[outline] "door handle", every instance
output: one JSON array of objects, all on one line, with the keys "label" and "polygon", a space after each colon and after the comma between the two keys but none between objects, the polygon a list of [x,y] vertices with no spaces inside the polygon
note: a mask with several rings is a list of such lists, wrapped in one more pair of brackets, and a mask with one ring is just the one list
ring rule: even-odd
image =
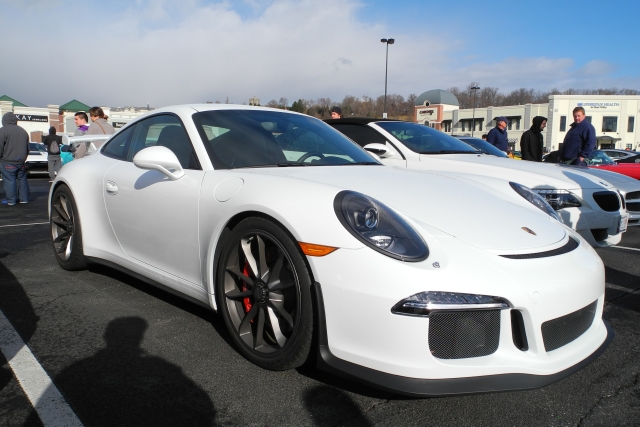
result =
[{"label": "door handle", "polygon": [[112,195],[116,195],[118,191],[118,187],[116,183],[112,181],[107,181],[106,184],[106,190],[107,194]]}]

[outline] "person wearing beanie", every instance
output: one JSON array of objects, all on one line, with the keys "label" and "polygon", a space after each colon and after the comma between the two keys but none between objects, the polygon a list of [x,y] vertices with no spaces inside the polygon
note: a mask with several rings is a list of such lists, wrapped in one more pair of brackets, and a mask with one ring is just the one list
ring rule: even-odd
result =
[{"label": "person wearing beanie", "polygon": [[331,118],[334,119],[338,119],[342,118],[342,111],[340,107],[336,106],[333,106],[331,110]]},{"label": "person wearing beanie", "polygon": [[496,126],[490,130],[487,136],[487,141],[493,145],[497,148],[506,153],[509,151],[508,146],[508,137],[506,127],[507,129],[508,120],[503,116],[496,118]]},{"label": "person wearing beanie", "polygon": [[29,203],[29,188],[27,180],[25,163],[29,152],[29,135],[23,128],[17,125],[18,120],[14,113],[8,112],[2,116],[2,126],[0,129],[0,171],[2,175],[6,198],[2,203],[3,205],[14,206],[17,202],[24,203]]},{"label": "person wearing beanie", "polygon": [[537,116],[532,119],[532,125],[530,129],[523,133],[520,141],[520,145],[522,160],[541,162],[542,160],[544,142],[542,133],[547,124],[547,117]]},{"label": "person wearing beanie", "polygon": [[62,165],[60,152],[62,143],[62,137],[57,135],[56,134],[56,129],[52,126],[49,130],[49,134],[43,138],[43,144],[47,147],[48,155],[48,171],[51,182],[54,180],[56,176]]}]

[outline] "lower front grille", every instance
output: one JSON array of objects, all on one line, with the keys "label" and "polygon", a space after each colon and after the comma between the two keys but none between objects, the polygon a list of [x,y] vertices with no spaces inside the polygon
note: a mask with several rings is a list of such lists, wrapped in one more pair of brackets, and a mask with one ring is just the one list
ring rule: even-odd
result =
[{"label": "lower front grille", "polygon": [[640,200],[636,201],[635,199],[633,202],[629,202],[627,198],[627,210],[632,212],[636,212],[640,211]]},{"label": "lower front grille", "polygon": [[603,191],[599,192],[595,192],[593,195],[593,198],[601,209],[608,212],[614,212],[620,210],[620,200],[618,194],[614,192],[610,191]]},{"label": "lower front grille", "polygon": [[500,310],[478,310],[474,311],[446,312],[432,313],[429,318],[429,328],[428,341],[430,350],[434,357],[442,359],[458,359],[479,357],[489,355],[495,352],[499,346],[500,328]]},{"label": "lower front grille", "polygon": [[604,228],[606,229],[591,229],[592,234],[594,238],[596,241],[600,241],[605,240],[608,236],[608,229]]},{"label": "lower front grille", "polygon": [[581,309],[561,317],[547,321],[542,324],[542,333],[545,349],[548,352],[555,350],[573,341],[583,334],[591,325],[594,319],[597,306],[597,300]]}]

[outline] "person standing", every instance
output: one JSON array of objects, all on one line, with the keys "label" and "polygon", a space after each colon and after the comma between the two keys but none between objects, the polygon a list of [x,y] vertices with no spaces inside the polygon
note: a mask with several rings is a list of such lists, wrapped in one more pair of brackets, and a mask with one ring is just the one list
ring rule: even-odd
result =
[{"label": "person standing", "polygon": [[567,164],[586,166],[585,158],[589,158],[596,145],[595,128],[589,121],[585,120],[585,111],[583,107],[575,107],[573,113],[574,123],[571,124],[569,130],[565,136],[560,152],[560,162]]},{"label": "person standing", "polygon": [[542,160],[544,142],[542,132],[545,128],[547,124],[547,117],[537,116],[532,119],[532,125],[530,129],[523,133],[520,142],[521,156],[522,160],[541,162]]},{"label": "person standing", "polygon": [[82,136],[86,134],[89,128],[88,121],[88,117],[86,113],[82,112],[77,112],[74,116],[74,121],[77,128],[75,132],[74,131],[74,136]]},{"label": "person standing", "polygon": [[50,181],[53,181],[55,178],[62,165],[60,151],[61,153],[62,137],[57,135],[56,134],[56,129],[52,126],[49,130],[49,134],[42,140],[43,144],[47,147],[48,157],[48,170]]},{"label": "person standing", "polygon": [[341,108],[337,106],[334,106],[331,110],[331,118],[334,119],[340,119],[343,117]]},{"label": "person standing", "polygon": [[[100,107],[92,107],[89,111],[89,115],[92,123],[85,135],[109,135],[115,133],[115,129],[107,122],[108,118]],[[101,140],[97,141],[88,142],[85,144],[81,144],[76,148],[75,157],[77,159],[85,157],[93,153],[93,148],[98,149],[105,141]]]},{"label": "person standing", "polygon": [[508,121],[504,115],[496,119],[496,126],[490,130],[487,136],[487,142],[493,145],[500,150],[506,153],[509,151],[508,146],[508,135],[506,130]]},{"label": "person standing", "polygon": [[17,125],[17,117],[11,111],[2,116],[2,128],[0,128],[0,171],[2,175],[6,198],[1,204],[12,206],[18,202],[23,203],[29,203],[29,188],[27,180],[25,162],[29,152],[29,135],[24,129]]}]

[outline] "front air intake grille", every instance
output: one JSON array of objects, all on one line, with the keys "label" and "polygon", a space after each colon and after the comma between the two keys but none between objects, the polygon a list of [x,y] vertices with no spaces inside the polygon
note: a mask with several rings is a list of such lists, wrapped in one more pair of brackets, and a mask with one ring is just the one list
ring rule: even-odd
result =
[{"label": "front air intake grille", "polygon": [[434,357],[441,359],[459,359],[486,356],[495,352],[499,346],[500,328],[500,310],[477,310],[475,311],[445,312],[432,313],[429,318],[429,329],[428,340],[430,350]]},{"label": "front air intake grille", "polygon": [[579,310],[561,317],[547,321],[542,324],[542,332],[545,349],[548,352],[555,350],[573,341],[583,334],[591,325],[594,319],[598,301],[594,301],[593,303]]},{"label": "front air intake grille", "polygon": [[594,238],[596,241],[600,241],[604,240],[609,237],[608,236],[608,229],[604,228],[605,229],[591,229],[592,234]]},{"label": "front air intake grille", "polygon": [[634,192],[630,192],[626,194],[626,198],[627,200],[636,199],[640,199],[640,191],[636,191]]},{"label": "front air intake grille", "polygon": [[512,336],[514,344],[519,350],[524,351],[528,351],[528,342],[522,312],[518,310],[511,310],[511,318]]},{"label": "front air intake grille", "polygon": [[577,248],[579,245],[578,241],[570,237],[568,242],[564,245],[562,247],[547,251],[543,252],[524,254],[499,255],[506,258],[515,259],[528,259],[541,258],[555,256],[570,252]]},{"label": "front air intake grille", "polygon": [[627,193],[625,198],[626,200],[626,207],[628,211],[631,211],[636,212],[640,211],[640,191],[635,191],[637,192],[633,192]]},{"label": "front air intake grille", "polygon": [[593,194],[594,199],[600,208],[607,212],[614,212],[620,210],[620,201],[617,193],[609,191],[601,191]]}]

